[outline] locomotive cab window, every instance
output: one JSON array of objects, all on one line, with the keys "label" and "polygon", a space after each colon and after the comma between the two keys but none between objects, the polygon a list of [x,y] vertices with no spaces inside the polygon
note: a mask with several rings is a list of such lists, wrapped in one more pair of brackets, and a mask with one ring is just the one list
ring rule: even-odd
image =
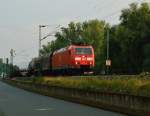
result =
[{"label": "locomotive cab window", "polygon": [[75,48],[76,54],[80,55],[85,54],[91,55],[92,53],[92,49],[90,48]]}]

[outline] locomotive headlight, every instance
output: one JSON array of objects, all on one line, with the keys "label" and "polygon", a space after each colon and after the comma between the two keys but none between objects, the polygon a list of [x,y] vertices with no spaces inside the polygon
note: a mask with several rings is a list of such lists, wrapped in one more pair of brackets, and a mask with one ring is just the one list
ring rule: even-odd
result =
[{"label": "locomotive headlight", "polygon": [[76,61],[75,64],[78,65],[81,63]]},{"label": "locomotive headlight", "polygon": [[94,59],[90,57],[87,58],[88,61],[92,61]]},{"label": "locomotive headlight", "polygon": [[79,62],[75,62],[77,66],[78,63]]},{"label": "locomotive headlight", "polygon": [[75,57],[76,62],[77,61],[81,60],[81,57]]}]

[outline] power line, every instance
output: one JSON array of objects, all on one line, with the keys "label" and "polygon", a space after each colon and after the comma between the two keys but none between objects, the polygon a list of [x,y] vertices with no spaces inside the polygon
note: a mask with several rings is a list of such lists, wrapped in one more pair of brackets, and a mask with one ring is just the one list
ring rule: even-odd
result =
[{"label": "power line", "polygon": [[[122,11],[118,10],[114,12],[111,13],[111,14],[101,17],[104,19],[111,18],[113,16],[119,14],[117,13],[122,13],[120,12]],[[116,17],[115,16],[115,18],[116,18]]]},{"label": "power line", "polygon": [[22,50],[18,52],[16,52],[16,56],[19,56],[27,52],[31,52],[31,49],[32,51],[34,47],[29,47],[31,48],[27,48]]},{"label": "power line", "polygon": [[[110,2],[106,1],[108,2],[107,4],[105,0],[100,4],[103,4],[104,2],[104,5],[100,7],[99,8],[97,4],[95,7],[95,8],[98,7],[97,10],[100,11],[101,11],[105,8],[109,7],[110,9],[110,5],[113,6],[115,2],[116,3],[119,3],[115,1],[118,1],[116,0],[114,1],[116,2],[112,1]],[[106,3],[106,4],[105,5],[105,3]]]},{"label": "power line", "polygon": [[[112,16],[117,15],[118,13],[121,13],[121,11],[122,9],[119,9],[119,10],[115,11],[107,15],[106,15],[101,18],[106,19],[107,18],[108,19],[108,18],[112,18]],[[110,5],[111,4],[112,7],[114,5],[114,3],[117,3],[115,6],[117,5],[117,6],[120,5],[121,3],[118,2],[115,2],[113,1],[113,3],[111,2],[108,4],[100,8],[100,9],[103,9],[104,7],[107,8],[106,6]],[[138,2],[141,3],[141,2],[144,2],[142,0],[136,0],[135,2]],[[124,5],[127,5],[127,4],[124,4]],[[114,18],[116,18],[115,16]],[[128,3],[129,4],[129,3]],[[101,10],[102,11],[102,10]]]}]

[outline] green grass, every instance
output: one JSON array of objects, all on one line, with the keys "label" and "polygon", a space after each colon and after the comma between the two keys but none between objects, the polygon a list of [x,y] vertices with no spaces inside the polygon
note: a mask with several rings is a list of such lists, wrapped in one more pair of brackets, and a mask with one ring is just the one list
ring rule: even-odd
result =
[{"label": "green grass", "polygon": [[137,95],[146,96],[150,96],[150,80],[149,80],[134,78],[129,79],[125,78],[124,79],[120,78],[107,79],[95,77],[96,78],[89,78],[91,77],[80,78],[74,79],[76,78],[61,78],[63,77],[51,78],[46,77],[44,78],[37,78],[32,80],[32,83],[37,84],[41,84],[51,86],[55,86],[69,88],[74,88],[86,90],[91,91],[100,91],[104,92],[119,93],[128,94]]},{"label": "green grass", "polygon": [[115,76],[111,77],[77,77],[79,78],[71,77],[65,77],[67,78],[60,77],[56,77],[52,78],[48,77],[35,78],[29,81],[25,81],[26,83],[39,84],[50,86],[55,86],[69,88],[75,88],[90,91],[106,92],[115,93],[127,94],[145,96],[150,96],[150,79],[148,78],[141,78],[141,76],[122,76],[124,77],[118,76]]}]

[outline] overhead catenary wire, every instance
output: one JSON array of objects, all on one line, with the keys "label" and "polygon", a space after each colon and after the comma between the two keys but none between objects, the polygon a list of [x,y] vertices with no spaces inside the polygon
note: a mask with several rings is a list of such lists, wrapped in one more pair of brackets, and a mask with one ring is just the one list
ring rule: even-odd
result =
[{"label": "overhead catenary wire", "polygon": [[[32,51],[30,50],[35,50],[33,48],[35,47],[33,46],[28,48],[27,48],[20,51],[16,53],[15,58],[16,59],[17,59],[21,57],[22,57],[23,62],[24,60],[29,62],[30,58],[31,59],[33,58],[28,54],[27,53]],[[61,25],[47,25],[48,27],[52,27],[53,26],[54,27],[55,26],[55,28],[59,28]],[[59,30],[56,30],[51,33],[48,33],[47,36],[44,37],[46,37],[51,36],[49,35],[53,35],[51,34],[55,32]],[[16,60],[15,63],[18,64],[18,61]],[[20,62],[20,61],[19,60],[19,62]]]},{"label": "overhead catenary wire", "polygon": [[[110,2],[107,1],[106,3],[106,0],[102,1],[104,2],[100,2],[100,4],[98,4],[95,6],[93,7],[95,8],[99,11],[103,11],[103,9],[104,9],[108,8],[106,9],[110,8],[110,4],[112,6],[115,4],[113,3],[119,3],[117,2],[116,2],[118,0],[115,0],[115,1],[115,2],[114,1],[114,0],[110,1]],[[101,5],[102,3],[102,6],[100,7],[97,5]]]},{"label": "overhead catenary wire", "polygon": [[27,48],[22,50],[18,52],[16,52],[16,56],[18,56],[22,54],[22,53],[29,52],[29,50],[33,50],[34,47],[29,47],[31,48]]},{"label": "overhead catenary wire", "polygon": [[[100,17],[102,19],[106,20],[107,19],[111,18],[111,21],[112,19],[120,18],[118,16],[119,13],[121,13],[122,10],[124,8],[119,9],[113,12],[110,13],[110,14],[107,14],[107,15]],[[114,3],[117,3],[115,6],[117,6],[121,4],[120,2],[115,2],[113,1],[113,3],[111,2],[104,6],[100,7],[100,9],[99,9],[101,13],[105,13],[101,11],[104,11],[107,8],[107,6],[109,7],[110,3],[112,7],[114,5]],[[135,2],[142,3],[143,2],[143,0],[136,0]],[[131,2],[123,5],[128,5],[133,2]],[[110,11],[112,11],[111,8]],[[115,15],[117,15],[116,17]],[[112,4],[111,3],[112,3]],[[103,10],[104,9],[104,10]],[[114,17],[115,16],[115,17]]]}]

